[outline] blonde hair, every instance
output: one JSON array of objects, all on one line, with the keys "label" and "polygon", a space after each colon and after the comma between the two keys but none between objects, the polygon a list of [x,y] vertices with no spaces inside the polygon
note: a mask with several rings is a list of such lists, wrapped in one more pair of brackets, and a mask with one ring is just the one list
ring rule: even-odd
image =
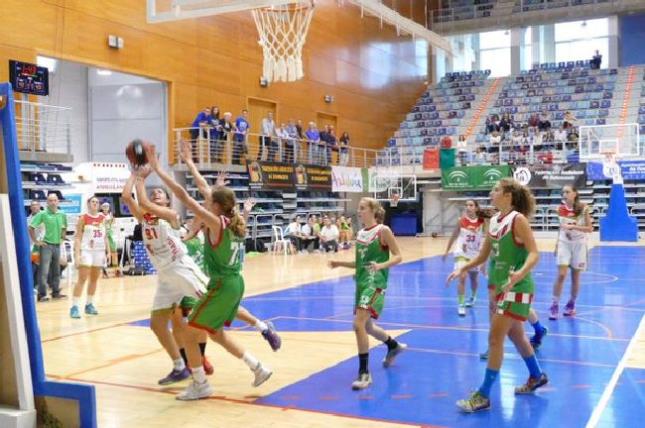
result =
[{"label": "blonde hair", "polygon": [[367,197],[361,198],[361,202],[365,202],[370,209],[374,214],[375,220],[376,218],[377,223],[383,223],[385,216],[385,210],[377,200],[373,198]]},{"label": "blonde hair", "polygon": [[536,204],[535,199],[528,187],[524,186],[514,179],[508,177],[500,180],[499,183],[503,193],[511,193],[511,204],[514,209],[524,215],[525,217],[530,218],[534,213]]},{"label": "blonde hair", "polygon": [[247,235],[245,219],[238,213],[236,198],[234,192],[229,188],[222,186],[213,186],[211,194],[213,203],[219,204],[224,215],[231,221],[228,227],[237,236],[243,238]]}]

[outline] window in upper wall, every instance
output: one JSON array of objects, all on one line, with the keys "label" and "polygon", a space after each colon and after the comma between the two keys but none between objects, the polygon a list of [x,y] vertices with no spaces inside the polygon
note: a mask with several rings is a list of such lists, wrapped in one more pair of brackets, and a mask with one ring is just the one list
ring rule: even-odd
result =
[{"label": "window in upper wall", "polygon": [[591,59],[594,55],[597,49],[602,56],[601,68],[608,68],[609,38],[607,37],[582,40],[577,40],[566,42],[556,42],[556,62],[562,62]]},{"label": "window in upper wall", "polygon": [[598,19],[582,21],[575,21],[555,24],[555,39],[556,43],[561,42],[566,42],[574,40],[589,39],[604,37],[609,36],[609,22],[607,18],[601,18],[603,19]]},{"label": "window in upper wall", "polygon": [[483,32],[479,34],[479,46],[480,50],[483,50],[497,48],[510,48],[511,43],[511,39],[510,30],[498,30],[500,31]]},{"label": "window in upper wall", "polygon": [[480,69],[484,70],[489,69],[491,70],[491,77],[496,77],[507,76],[511,74],[511,56],[510,47],[508,48],[504,48],[481,50],[480,53]]}]

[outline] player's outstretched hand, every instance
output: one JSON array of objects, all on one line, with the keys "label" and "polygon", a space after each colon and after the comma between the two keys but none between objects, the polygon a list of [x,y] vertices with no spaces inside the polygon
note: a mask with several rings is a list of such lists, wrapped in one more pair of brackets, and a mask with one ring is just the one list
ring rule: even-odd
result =
[{"label": "player's outstretched hand", "polygon": [[465,279],[466,273],[466,271],[462,268],[453,271],[448,277],[446,281],[446,286],[449,286],[452,281],[459,278],[460,279]]}]

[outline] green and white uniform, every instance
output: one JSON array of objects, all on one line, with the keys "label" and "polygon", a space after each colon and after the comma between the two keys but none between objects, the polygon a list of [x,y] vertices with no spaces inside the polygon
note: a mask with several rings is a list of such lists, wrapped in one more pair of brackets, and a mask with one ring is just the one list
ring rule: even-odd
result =
[{"label": "green and white uniform", "polygon": [[113,226],[115,221],[114,217],[111,213],[106,215],[104,213],[105,219],[105,224],[108,242],[109,248],[111,253],[117,252],[117,248],[114,236]]},{"label": "green and white uniform", "polygon": [[513,229],[515,220],[520,213],[512,211],[504,216],[499,213],[492,218],[490,222],[489,232],[492,248],[490,257],[489,288],[494,287],[497,298],[497,313],[523,321],[528,318],[534,291],[534,281],[529,273],[507,292],[503,292],[503,288],[508,283],[511,272],[520,270],[525,263],[529,253],[525,247],[515,241]]},{"label": "green and white uniform", "polygon": [[[204,273],[206,273],[204,262],[204,244],[203,233],[200,231],[196,236],[188,240],[183,241],[187,249],[187,253],[193,260],[201,270]],[[190,296],[185,296],[178,305],[183,309],[191,310],[198,302],[198,298]]]},{"label": "green and white uniform", "polygon": [[389,269],[383,269],[376,272],[371,272],[368,267],[372,262],[379,263],[383,263],[389,261],[389,248],[383,245],[380,235],[385,226],[380,224],[359,231],[356,238],[356,285],[355,308],[367,309],[373,318],[378,318],[383,308],[384,302],[384,296],[388,283]]},{"label": "green and white uniform", "polygon": [[230,220],[224,216],[220,216],[222,227],[219,237],[219,242],[210,243],[210,232],[206,230],[206,239],[204,245],[204,263],[210,280],[207,293],[200,300],[189,317],[189,324],[194,327],[214,332],[225,326],[229,326],[236,316],[238,308],[244,293],[244,282],[241,272],[244,253],[244,237],[239,237],[228,227]]}]

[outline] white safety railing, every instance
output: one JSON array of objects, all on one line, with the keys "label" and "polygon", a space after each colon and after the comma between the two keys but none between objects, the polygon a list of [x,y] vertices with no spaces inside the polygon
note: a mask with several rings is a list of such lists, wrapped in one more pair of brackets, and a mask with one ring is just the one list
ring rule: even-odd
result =
[{"label": "white safety railing", "polygon": [[317,165],[334,165],[360,167],[369,167],[375,165],[379,151],[372,149],[366,149],[341,145],[337,142],[334,146],[324,142],[316,142],[305,139],[270,137],[254,133],[243,135],[237,134],[233,131],[227,133],[212,127],[174,128],[174,163],[180,163],[179,149],[181,141],[191,141],[193,161],[201,167],[220,165],[244,165],[248,162],[257,160],[273,162],[294,163],[301,163]]},{"label": "white safety railing", "polygon": [[576,7],[588,5],[611,4],[618,4],[622,0],[516,0],[512,8],[502,8],[496,7],[500,4],[499,0],[492,0],[485,4],[469,5],[465,5],[458,0],[454,0],[442,3],[449,6],[428,11],[430,25],[435,24],[442,24],[451,22],[492,17],[501,18],[523,12],[541,11],[562,8]]},{"label": "white safety railing", "polygon": [[71,108],[24,101],[15,100],[16,116],[16,125],[19,150],[33,152],[42,152],[62,154],[71,154]]}]

